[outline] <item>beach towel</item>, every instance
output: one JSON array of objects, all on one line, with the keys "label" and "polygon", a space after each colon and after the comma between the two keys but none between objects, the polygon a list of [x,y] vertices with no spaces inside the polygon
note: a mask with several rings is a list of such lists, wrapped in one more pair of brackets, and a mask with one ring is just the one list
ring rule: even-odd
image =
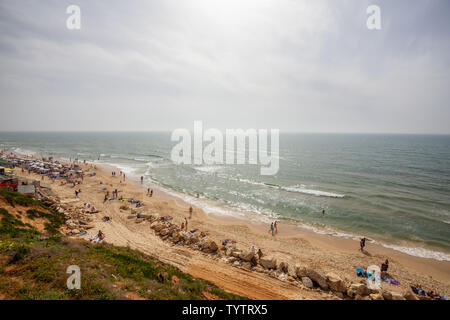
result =
[{"label": "beach towel", "polygon": [[189,232],[194,233],[197,231],[198,231],[198,229],[194,229]]},{"label": "beach towel", "polygon": [[356,268],[356,273],[358,277],[364,277],[364,278],[366,277],[366,273],[364,269],[360,268]]},{"label": "beach towel", "polygon": [[80,236],[84,236],[88,234],[85,230],[84,232],[81,232],[76,235]]},{"label": "beach towel", "polygon": [[400,282],[391,278],[386,278],[382,279],[383,282],[388,283],[392,285],[396,285],[394,286],[400,285]]}]

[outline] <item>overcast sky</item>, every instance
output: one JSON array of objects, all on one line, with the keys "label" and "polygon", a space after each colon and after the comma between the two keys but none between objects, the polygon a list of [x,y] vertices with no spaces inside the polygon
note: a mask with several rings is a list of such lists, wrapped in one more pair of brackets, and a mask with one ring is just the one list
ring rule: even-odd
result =
[{"label": "overcast sky", "polygon": [[[202,120],[206,128],[278,128],[282,131],[327,132],[450,133],[450,0],[400,0],[392,1],[332,0],[328,1],[298,0],[228,0],[66,1],[60,0],[48,1],[0,0],[0,130],[143,130],[147,131],[192,128],[194,120]],[[66,29],[66,7],[76,3],[81,9],[81,30]],[[366,9],[371,3],[381,7],[382,30],[368,30]]]}]

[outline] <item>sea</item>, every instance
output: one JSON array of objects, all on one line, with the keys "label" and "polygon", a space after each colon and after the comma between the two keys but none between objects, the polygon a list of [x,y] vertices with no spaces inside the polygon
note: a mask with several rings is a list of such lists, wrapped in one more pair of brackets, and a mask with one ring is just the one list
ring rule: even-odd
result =
[{"label": "sea", "polygon": [[450,262],[450,135],[330,134],[280,133],[279,144],[279,169],[277,174],[272,176],[260,175],[260,165],[242,164],[188,165],[174,163],[171,159],[171,151],[176,142],[171,141],[171,132],[0,132],[0,150],[22,154],[66,160],[83,160],[117,167],[129,177],[144,178],[146,183],[156,184],[170,194],[196,206],[202,207],[205,212],[238,217],[269,223],[275,220],[307,228],[315,232],[341,237],[358,239],[362,236],[368,237],[370,241],[411,255]]}]

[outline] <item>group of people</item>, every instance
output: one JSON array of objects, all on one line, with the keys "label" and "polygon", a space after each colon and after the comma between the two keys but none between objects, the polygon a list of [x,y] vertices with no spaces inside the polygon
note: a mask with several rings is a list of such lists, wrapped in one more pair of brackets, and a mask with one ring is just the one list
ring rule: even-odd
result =
[{"label": "group of people", "polygon": [[271,222],[270,227],[269,233],[273,234],[271,235],[273,236],[278,233],[278,228],[277,230],[278,222],[276,219],[275,221]]},{"label": "group of people", "polygon": [[83,207],[83,211],[86,213],[95,213],[100,212],[92,205],[91,207],[90,203],[84,203]]}]

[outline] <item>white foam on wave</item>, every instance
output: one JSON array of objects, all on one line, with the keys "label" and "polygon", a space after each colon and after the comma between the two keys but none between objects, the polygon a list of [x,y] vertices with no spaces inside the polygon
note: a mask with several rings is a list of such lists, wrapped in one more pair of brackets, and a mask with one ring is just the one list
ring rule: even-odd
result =
[{"label": "white foam on wave", "polygon": [[[410,247],[388,244],[371,239],[367,239],[368,242],[381,245],[381,246],[413,256],[417,257],[424,258],[434,259],[440,261],[450,261],[450,255],[445,253],[428,249],[415,247]],[[357,235],[353,235],[339,232],[330,228],[326,228],[322,229],[304,223],[298,224],[298,226],[318,234],[328,235],[358,241],[364,236]]]},{"label": "white foam on wave", "polygon": [[117,168],[121,171],[126,174],[131,174],[137,171],[138,169],[138,168],[127,166],[122,164],[110,163],[105,163],[105,164],[113,166]]},{"label": "white foam on wave", "polygon": [[222,167],[220,166],[194,166],[194,168],[195,170],[207,173],[214,173],[222,169]]},{"label": "white foam on wave", "polygon": [[13,152],[21,155],[33,155],[37,153],[34,151],[29,150],[18,147],[13,149]]},{"label": "white foam on wave", "polygon": [[407,247],[403,246],[392,245],[381,243],[380,243],[382,246],[414,256],[424,258],[428,258],[437,260],[442,261],[450,261],[450,255],[445,253],[426,249],[422,248]]},{"label": "white foam on wave", "polygon": [[290,187],[281,187],[281,189],[290,192],[294,192],[306,194],[310,195],[327,197],[338,198],[343,198],[346,196],[345,195],[328,192],[319,190],[307,189],[301,186],[294,186]]}]

